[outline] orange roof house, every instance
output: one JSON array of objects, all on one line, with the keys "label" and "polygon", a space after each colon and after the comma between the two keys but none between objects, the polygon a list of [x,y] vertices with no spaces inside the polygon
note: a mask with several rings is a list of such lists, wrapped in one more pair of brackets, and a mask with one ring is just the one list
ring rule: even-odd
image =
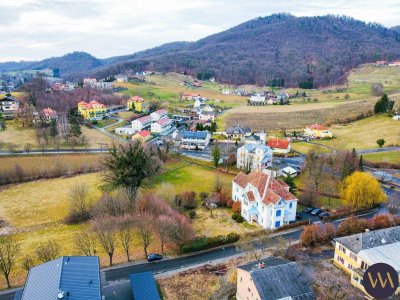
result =
[{"label": "orange roof house", "polygon": [[127,105],[127,109],[129,110],[133,110],[138,112],[142,112],[143,111],[143,107],[144,99],[137,95],[128,100]]},{"label": "orange roof house", "polygon": [[322,125],[318,124],[312,124],[314,125],[309,125],[305,128],[304,133],[305,136],[312,138],[332,138],[333,136],[332,132],[329,131],[328,128]]},{"label": "orange roof house", "polygon": [[291,144],[289,140],[287,139],[270,138],[267,144],[273,151],[273,153],[279,153],[286,154],[290,152],[291,148]]}]

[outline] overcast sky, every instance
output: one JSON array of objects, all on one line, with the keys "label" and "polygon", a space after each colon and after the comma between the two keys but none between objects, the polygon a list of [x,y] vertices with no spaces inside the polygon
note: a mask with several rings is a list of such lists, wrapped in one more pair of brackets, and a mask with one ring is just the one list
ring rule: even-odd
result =
[{"label": "overcast sky", "polygon": [[400,25],[400,0],[386,0],[382,1],[370,0],[319,0],[285,0],[281,1],[271,0],[0,0],[0,61],[21,60],[36,60],[54,56],[58,56],[74,51],[86,51],[97,57],[102,58],[132,53],[169,42],[178,41],[193,41],[211,34],[216,33],[251,19],[280,12],[286,12],[298,16],[307,16],[333,14],[346,15],[369,22],[378,22],[388,27]]}]

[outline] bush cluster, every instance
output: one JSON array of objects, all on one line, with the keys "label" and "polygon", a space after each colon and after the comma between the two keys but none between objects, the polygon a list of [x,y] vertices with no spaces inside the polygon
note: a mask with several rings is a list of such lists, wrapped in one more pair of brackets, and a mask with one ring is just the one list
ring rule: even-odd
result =
[{"label": "bush cluster", "polygon": [[182,254],[187,253],[204,250],[224,245],[236,242],[238,241],[240,237],[239,234],[233,232],[226,235],[220,235],[213,237],[199,237],[194,239],[190,242],[182,246],[181,245],[180,251]]}]

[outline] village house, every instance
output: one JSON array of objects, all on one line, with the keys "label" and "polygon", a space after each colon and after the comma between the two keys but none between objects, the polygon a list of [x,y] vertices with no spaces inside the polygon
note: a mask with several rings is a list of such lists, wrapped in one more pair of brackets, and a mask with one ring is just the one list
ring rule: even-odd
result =
[{"label": "village house", "polygon": [[329,131],[327,127],[318,124],[314,124],[306,127],[304,131],[304,135],[310,138],[332,138],[333,136],[332,132]]},{"label": "village house", "polygon": [[211,138],[211,134],[207,131],[199,131],[195,132],[193,131],[189,131],[185,130],[181,134],[180,148],[188,150],[197,150],[195,149],[203,150],[208,146]]},{"label": "village house", "polygon": [[137,95],[131,98],[127,101],[127,109],[129,110],[138,111],[136,112],[141,112],[143,111],[143,107],[144,99]]},{"label": "village house", "polygon": [[128,82],[128,77],[125,75],[117,75],[114,77],[116,82],[119,83],[124,83]]},{"label": "village house", "polygon": [[230,95],[231,93],[231,91],[226,89],[223,89],[222,92],[223,95]]},{"label": "village house", "polygon": [[288,154],[291,150],[291,145],[290,140],[286,139],[270,138],[267,145],[272,149],[273,153],[280,154]]},{"label": "village house", "polygon": [[244,144],[243,146],[238,148],[237,153],[237,168],[248,171],[249,170],[262,170],[271,165],[272,161],[273,153],[271,148],[265,145],[259,144]]},{"label": "village house", "polygon": [[168,111],[165,109],[161,109],[159,110],[158,110],[150,114],[150,116],[154,122],[159,120],[163,118],[167,118],[168,116]]},{"label": "village house", "polygon": [[113,85],[113,83],[112,82],[100,81],[96,83],[96,87],[100,88],[101,89],[112,89]]},{"label": "village house", "polygon": [[107,106],[95,100],[93,100],[88,103],[84,101],[79,102],[78,105],[78,112],[80,116],[87,120],[100,120],[104,118],[106,116],[107,112]]},{"label": "village house", "polygon": [[193,107],[196,108],[200,108],[204,106],[205,106],[205,101],[203,99],[199,98],[195,99],[194,102]]},{"label": "village house", "polygon": [[266,141],[266,136],[268,135],[264,132],[266,131],[260,131],[262,132],[251,134],[253,135],[247,136],[243,136],[245,137],[241,140],[246,144],[258,144],[265,145]]},{"label": "village house", "polygon": [[400,61],[395,61],[391,62],[387,65],[390,66],[395,67],[399,67],[400,65]]},{"label": "village house", "polygon": [[200,94],[184,93],[183,93],[181,97],[182,101],[183,100],[193,101],[197,99],[201,99]]},{"label": "village house", "polygon": [[388,65],[388,62],[385,60],[379,60],[381,61],[376,61],[375,66],[383,66]]},{"label": "village house", "polygon": [[278,159],[273,161],[271,165],[266,168],[263,172],[274,177],[279,177],[281,176],[286,177],[290,175],[292,177],[296,177],[298,174],[298,170],[297,170],[285,163]]},{"label": "village house", "polygon": [[136,131],[136,129],[132,127],[120,127],[115,129],[115,133],[119,135],[133,135]]},{"label": "village house", "polygon": [[83,86],[86,86],[95,87],[97,83],[97,79],[95,78],[84,78],[83,81]]},{"label": "village house", "polygon": [[202,111],[207,112],[214,112],[214,107],[213,107],[209,105],[204,105],[206,106],[202,107]]},{"label": "village house", "polygon": [[273,105],[278,103],[278,102],[277,98],[272,98],[274,97],[270,98],[267,100],[267,104],[269,105]]},{"label": "village house", "polygon": [[132,121],[132,129],[133,127],[136,131],[140,131],[146,128],[150,127],[153,121],[154,120],[150,117],[152,116],[144,116],[142,117],[141,117]]},{"label": "village house", "polygon": [[41,118],[46,122],[49,123],[54,119],[57,119],[57,112],[54,110],[48,107],[48,108],[43,109],[40,113]]},{"label": "village house", "polygon": [[3,116],[5,118],[9,118],[7,119],[13,118],[14,113],[15,113],[18,111],[19,107],[19,102],[14,98],[10,96],[3,97],[5,98],[0,99],[0,112]]},{"label": "village house", "polygon": [[205,111],[201,111],[201,113],[199,115],[199,120],[204,120],[209,121],[207,120],[214,122],[215,118],[216,117],[214,112]]},{"label": "village house", "polygon": [[241,201],[241,216],[249,223],[255,222],[267,229],[273,229],[278,228],[296,219],[297,199],[293,194],[289,192],[289,187],[286,183],[260,171],[254,171],[247,175],[241,172],[232,180],[232,197],[233,201]]},{"label": "village house", "polygon": [[239,125],[232,125],[234,126],[230,126],[226,131],[226,135],[228,139],[239,140],[243,139],[245,136],[249,136],[251,133],[251,128],[247,127],[242,127]]},{"label": "village house", "polygon": [[[365,232],[337,238],[334,240],[336,244],[335,247],[334,264],[350,275],[351,284],[366,293],[363,284],[363,276],[368,267],[377,263],[385,263],[391,265],[400,275],[400,226],[371,231],[368,230]],[[400,295],[400,286],[395,293]]]},{"label": "village house", "polygon": [[143,142],[144,142],[150,139],[151,137],[151,133],[149,131],[145,130],[142,130],[132,136],[132,140],[134,141],[135,140],[139,140]]},{"label": "village house", "polygon": [[249,100],[250,102],[250,104],[255,105],[264,105],[266,103],[266,99],[265,95],[258,93],[259,94],[252,95]]},{"label": "village house", "polygon": [[101,300],[100,262],[98,256],[64,256],[30,268],[24,288],[15,292],[14,300],[27,300],[38,299],[43,300],[66,299],[82,299]]},{"label": "village house", "polygon": [[296,262],[292,262],[284,259],[274,257],[271,257],[257,261],[254,261],[237,267],[237,287],[236,300],[309,300],[316,299],[311,287],[311,282],[302,274]]},{"label": "village house", "polygon": [[400,120],[400,114],[395,114],[397,115],[393,116],[393,120]]},{"label": "village house", "polygon": [[172,127],[172,119],[171,121],[168,117],[164,117],[155,122],[151,124],[151,133],[153,134],[164,135],[170,132]]}]

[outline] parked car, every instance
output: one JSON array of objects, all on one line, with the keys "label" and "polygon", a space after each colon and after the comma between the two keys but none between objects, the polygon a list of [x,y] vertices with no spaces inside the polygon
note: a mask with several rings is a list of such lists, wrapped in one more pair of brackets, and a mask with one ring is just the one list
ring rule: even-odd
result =
[{"label": "parked car", "polygon": [[306,213],[309,213],[313,211],[314,210],[316,209],[313,207],[308,207],[304,209],[305,214]]},{"label": "parked car", "polygon": [[151,255],[150,253],[147,257],[147,260],[150,262],[160,260],[163,258],[162,255],[153,253]]},{"label": "parked car", "polygon": [[319,218],[322,219],[326,217],[330,216],[330,214],[326,212],[322,212],[319,214]]},{"label": "parked car", "polygon": [[321,212],[322,214],[322,210],[321,210],[317,208],[312,211],[311,212],[312,215],[316,216],[320,214]]},{"label": "parked car", "polygon": [[300,213],[296,213],[296,219],[302,219],[302,217]]}]

